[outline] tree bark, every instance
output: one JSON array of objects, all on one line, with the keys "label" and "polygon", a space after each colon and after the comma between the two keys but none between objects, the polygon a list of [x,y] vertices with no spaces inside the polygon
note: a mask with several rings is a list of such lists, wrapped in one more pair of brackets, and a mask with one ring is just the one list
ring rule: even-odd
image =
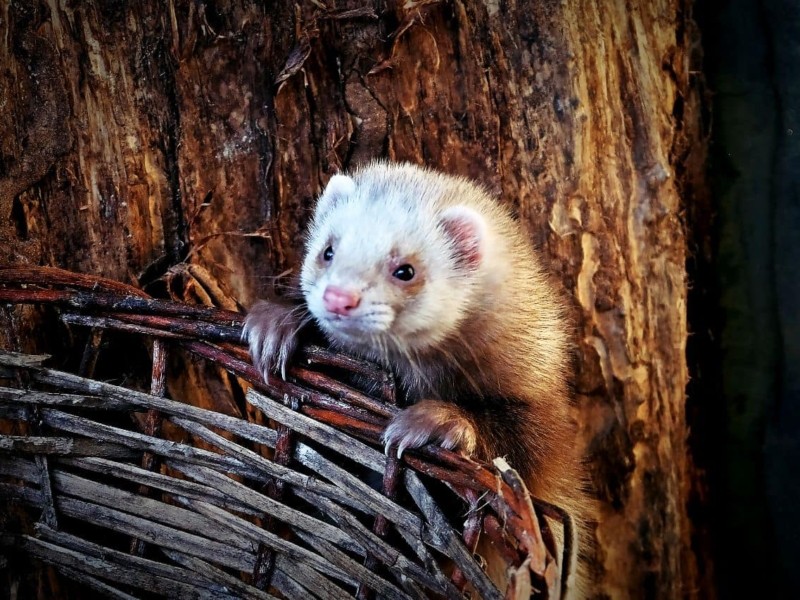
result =
[{"label": "tree bark", "polygon": [[[713,596],[709,571],[699,572],[686,507],[693,480],[686,439],[686,236],[681,216],[691,198],[681,196],[698,174],[689,164],[701,139],[698,97],[689,71],[695,42],[689,0],[519,1],[317,2],[277,3],[239,2],[39,2],[5,4],[0,19],[0,242],[4,261],[58,266],[140,285],[152,293],[229,308],[248,307],[272,283],[270,278],[297,264],[313,199],[333,173],[378,156],[424,164],[481,180],[515,211],[575,301],[579,373],[575,408],[603,511],[597,534],[597,556],[602,569],[600,593],[615,598]],[[37,311],[4,308],[3,346],[54,345]],[[201,393],[196,403],[235,413],[235,407],[218,407],[211,391]],[[213,376],[192,369],[182,391]]]}]

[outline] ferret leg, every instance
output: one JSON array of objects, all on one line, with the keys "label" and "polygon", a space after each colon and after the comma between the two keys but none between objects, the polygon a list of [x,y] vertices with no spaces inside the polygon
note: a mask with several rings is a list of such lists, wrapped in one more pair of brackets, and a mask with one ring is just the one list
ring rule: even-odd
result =
[{"label": "ferret leg", "polygon": [[290,304],[274,300],[257,302],[250,310],[245,321],[242,337],[248,342],[253,363],[261,372],[266,382],[271,372],[279,372],[285,380],[286,374],[286,364],[297,346],[297,333],[308,320],[307,313],[304,306]]},{"label": "ferret leg", "polygon": [[477,447],[477,435],[475,427],[464,411],[454,404],[436,400],[422,400],[405,409],[393,418],[383,435],[383,439],[387,453],[391,447],[396,447],[399,458],[405,449],[420,447],[429,443],[435,443],[447,449],[456,450],[468,455],[474,454]]}]

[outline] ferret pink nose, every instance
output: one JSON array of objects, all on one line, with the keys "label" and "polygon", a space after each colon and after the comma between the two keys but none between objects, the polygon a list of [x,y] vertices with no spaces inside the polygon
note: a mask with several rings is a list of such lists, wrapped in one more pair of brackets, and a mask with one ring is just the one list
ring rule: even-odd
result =
[{"label": "ferret pink nose", "polygon": [[360,302],[360,295],[354,291],[341,288],[330,284],[325,290],[323,294],[323,302],[326,310],[333,313],[341,315],[346,315],[357,307]]}]

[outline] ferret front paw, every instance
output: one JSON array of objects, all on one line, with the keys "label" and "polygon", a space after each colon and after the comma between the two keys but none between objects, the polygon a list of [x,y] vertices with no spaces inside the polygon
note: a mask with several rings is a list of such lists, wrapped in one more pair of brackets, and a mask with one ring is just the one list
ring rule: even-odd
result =
[{"label": "ferret front paw", "polygon": [[266,382],[271,372],[280,372],[282,378],[286,379],[286,366],[297,345],[297,334],[304,321],[303,307],[272,301],[258,301],[250,310],[245,320],[242,338],[248,342],[251,356],[254,364],[260,371]]},{"label": "ferret front paw", "polygon": [[383,438],[387,455],[391,447],[396,447],[398,459],[407,448],[418,448],[429,443],[435,443],[446,449],[459,451],[467,455],[474,455],[477,445],[477,435],[473,424],[456,405],[436,400],[423,400],[398,413],[386,428]]}]

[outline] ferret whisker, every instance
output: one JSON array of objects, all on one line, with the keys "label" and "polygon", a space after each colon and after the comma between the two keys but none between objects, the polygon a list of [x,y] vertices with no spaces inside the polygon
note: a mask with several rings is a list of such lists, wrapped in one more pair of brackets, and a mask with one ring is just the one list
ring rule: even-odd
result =
[{"label": "ferret whisker", "polygon": [[313,314],[308,313],[304,313],[299,316],[298,323],[295,333],[307,325],[314,320]]},{"label": "ferret whisker", "polygon": [[308,313],[302,305],[297,307],[293,308],[281,317],[276,324],[276,326],[281,327],[288,325],[296,320],[303,320]]},{"label": "ferret whisker", "polygon": [[391,337],[397,350],[405,357],[415,377],[426,386],[429,392],[435,389],[432,383],[418,363],[418,357],[412,356],[412,349],[409,348],[407,344],[403,344],[397,335],[392,335]]},{"label": "ferret whisker", "polygon": [[382,363],[390,367],[391,363],[388,347],[388,342],[381,336],[375,336],[375,340],[377,341],[379,347]]},{"label": "ferret whisker", "polygon": [[[477,369],[481,381],[486,381],[487,379],[481,362],[475,354],[472,344],[465,340],[462,332],[458,332],[457,337],[463,348],[464,348],[468,351],[473,362],[473,366]],[[480,388],[470,376],[469,380],[473,382],[473,386],[479,393]],[[458,363],[459,368],[464,372],[463,365]]]},{"label": "ferret whisker", "polygon": [[285,290],[284,296],[289,299],[296,300],[304,300],[304,295],[302,289],[298,288],[294,288],[286,287]]},{"label": "ferret whisker", "polygon": [[449,361],[463,376],[470,386],[476,393],[480,394],[480,387],[476,381],[469,373],[462,364],[450,351],[442,350],[445,357],[449,359]]},{"label": "ferret whisker", "polygon": [[287,314],[287,317],[291,318],[292,317],[303,315],[310,315],[310,314],[307,308],[303,303],[291,309]]},{"label": "ferret whisker", "polygon": [[296,336],[302,328],[303,328],[307,325],[313,320],[313,316],[309,315],[304,317],[291,333],[292,336]]}]

